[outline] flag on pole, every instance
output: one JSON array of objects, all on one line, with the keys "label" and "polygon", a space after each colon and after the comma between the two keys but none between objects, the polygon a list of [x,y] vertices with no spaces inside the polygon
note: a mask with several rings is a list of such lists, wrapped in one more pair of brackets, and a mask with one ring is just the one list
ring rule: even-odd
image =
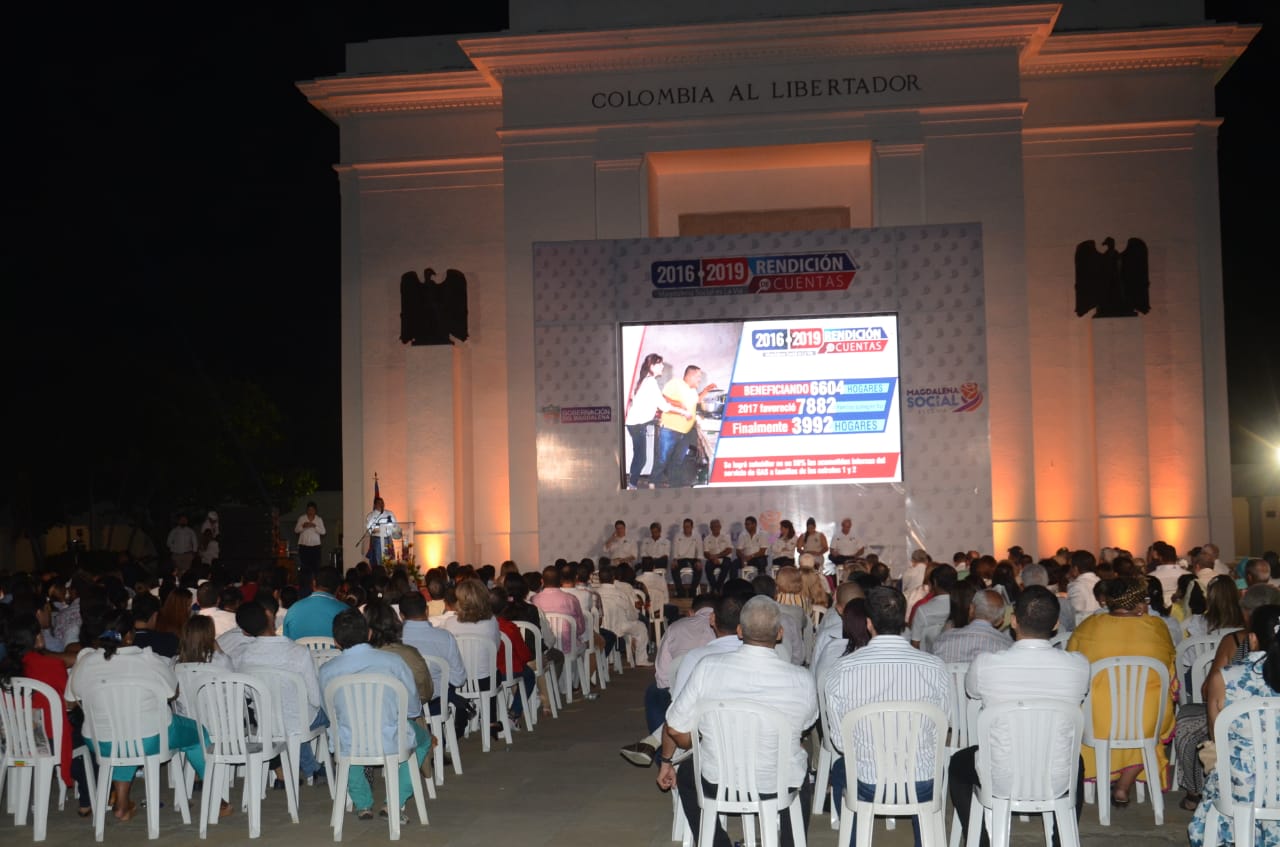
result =
[{"label": "flag on pole", "polygon": [[375,472],[374,478],[374,482],[373,497],[375,501],[381,498],[378,478]]}]

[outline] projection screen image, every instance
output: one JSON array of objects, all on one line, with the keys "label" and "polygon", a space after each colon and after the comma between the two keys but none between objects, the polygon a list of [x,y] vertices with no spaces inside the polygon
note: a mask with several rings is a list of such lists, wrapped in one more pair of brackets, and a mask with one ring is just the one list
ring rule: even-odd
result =
[{"label": "projection screen image", "polygon": [[621,475],[623,488],[673,488],[902,482],[898,325],[896,314],[838,316],[702,323],[624,324],[620,328],[624,460]]}]

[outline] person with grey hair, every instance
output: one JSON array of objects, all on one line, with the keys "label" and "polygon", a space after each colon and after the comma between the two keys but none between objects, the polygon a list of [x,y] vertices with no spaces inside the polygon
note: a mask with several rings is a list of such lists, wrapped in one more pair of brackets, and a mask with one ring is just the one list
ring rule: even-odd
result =
[{"label": "person with grey hair", "polygon": [[948,664],[969,663],[979,654],[1004,651],[1013,645],[1013,639],[999,628],[1005,621],[1006,607],[1004,597],[996,590],[988,589],[976,592],[970,605],[969,615],[970,623],[962,628],[944,630],[932,644],[931,652]]},{"label": "person with grey hair", "polygon": [[1271,578],[1271,565],[1263,558],[1251,558],[1246,563],[1244,570],[1244,580],[1247,587],[1251,587],[1255,585],[1269,585]]},{"label": "person with grey hair", "polygon": [[[742,605],[737,631],[743,645],[731,652],[702,656],[668,710],[661,753],[655,758],[661,763],[656,783],[664,790],[676,789],[687,819],[694,832],[699,831],[700,811],[692,764],[686,763],[677,770],[670,760],[677,749],[690,749],[693,733],[701,730],[697,718],[700,707],[713,702],[753,701],[773,710],[787,722],[787,735],[775,739],[762,739],[757,778],[765,786],[777,782],[799,792],[806,833],[813,789],[808,776],[808,756],[799,736],[818,720],[817,691],[810,673],[781,659],[772,648],[781,636],[781,611],[776,601],[756,595]],[[715,791],[720,767],[710,748],[703,748],[701,763],[704,790]],[[780,775],[773,772],[774,750],[768,749],[774,743],[788,745],[788,773]],[[781,845],[794,847],[789,809],[780,811]],[[728,847],[731,841],[717,820],[714,847]]]},{"label": "person with grey hair", "polygon": [[[1031,586],[1041,586],[1054,591],[1050,586],[1049,573],[1044,564],[1034,563],[1023,568],[1020,574],[1020,579],[1024,589]],[[1059,619],[1056,631],[1057,634],[1068,634],[1074,629],[1075,616],[1069,604],[1061,603],[1059,607]]]}]

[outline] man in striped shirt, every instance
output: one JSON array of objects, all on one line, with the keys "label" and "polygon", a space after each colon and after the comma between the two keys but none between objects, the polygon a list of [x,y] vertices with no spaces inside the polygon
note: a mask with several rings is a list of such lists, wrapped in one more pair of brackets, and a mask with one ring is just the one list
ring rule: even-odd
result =
[{"label": "man in striped shirt", "polygon": [[969,608],[970,624],[961,628],[944,630],[934,642],[930,651],[948,664],[971,662],[977,655],[1006,650],[1013,645],[1012,637],[997,628],[1004,621],[1006,610],[1004,598],[998,591],[987,589],[976,592]]},{"label": "man in striped shirt", "polygon": [[[941,708],[951,721],[952,683],[942,659],[912,647],[903,634],[906,629],[906,603],[904,595],[895,589],[879,587],[868,592],[866,602],[872,640],[866,646],[836,660],[826,677],[822,695],[827,698],[827,722],[833,734],[832,744],[839,753],[855,756],[859,796],[872,800],[877,779],[869,727],[860,724],[854,731],[855,751],[843,751],[841,738],[836,730],[845,714],[871,702],[908,701],[925,703]],[[926,738],[916,765],[917,793],[921,801],[933,797],[934,745]],[[833,764],[830,783],[833,790],[833,803],[839,803],[845,787],[844,756]],[[916,846],[920,844],[918,820],[913,819]]]}]

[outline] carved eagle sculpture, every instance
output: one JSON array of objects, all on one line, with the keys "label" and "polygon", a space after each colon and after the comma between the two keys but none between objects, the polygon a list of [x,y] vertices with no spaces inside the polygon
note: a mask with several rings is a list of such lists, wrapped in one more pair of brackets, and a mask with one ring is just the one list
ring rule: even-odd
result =
[{"label": "carved eagle sculpture", "polygon": [[420,278],[415,270],[403,273],[400,284],[401,318],[400,342],[416,346],[452,344],[452,338],[464,342],[468,337],[467,280],[462,272],[456,269],[448,269],[444,280],[435,280],[435,269],[427,268]]},{"label": "carved eagle sculpture", "polygon": [[1076,315],[1083,316],[1094,308],[1094,318],[1131,317],[1150,312],[1149,294],[1148,251],[1144,241],[1130,237],[1124,251],[1116,251],[1114,238],[1108,237],[1103,241],[1106,251],[1099,251],[1094,240],[1082,241],[1075,250],[1075,273]]}]

